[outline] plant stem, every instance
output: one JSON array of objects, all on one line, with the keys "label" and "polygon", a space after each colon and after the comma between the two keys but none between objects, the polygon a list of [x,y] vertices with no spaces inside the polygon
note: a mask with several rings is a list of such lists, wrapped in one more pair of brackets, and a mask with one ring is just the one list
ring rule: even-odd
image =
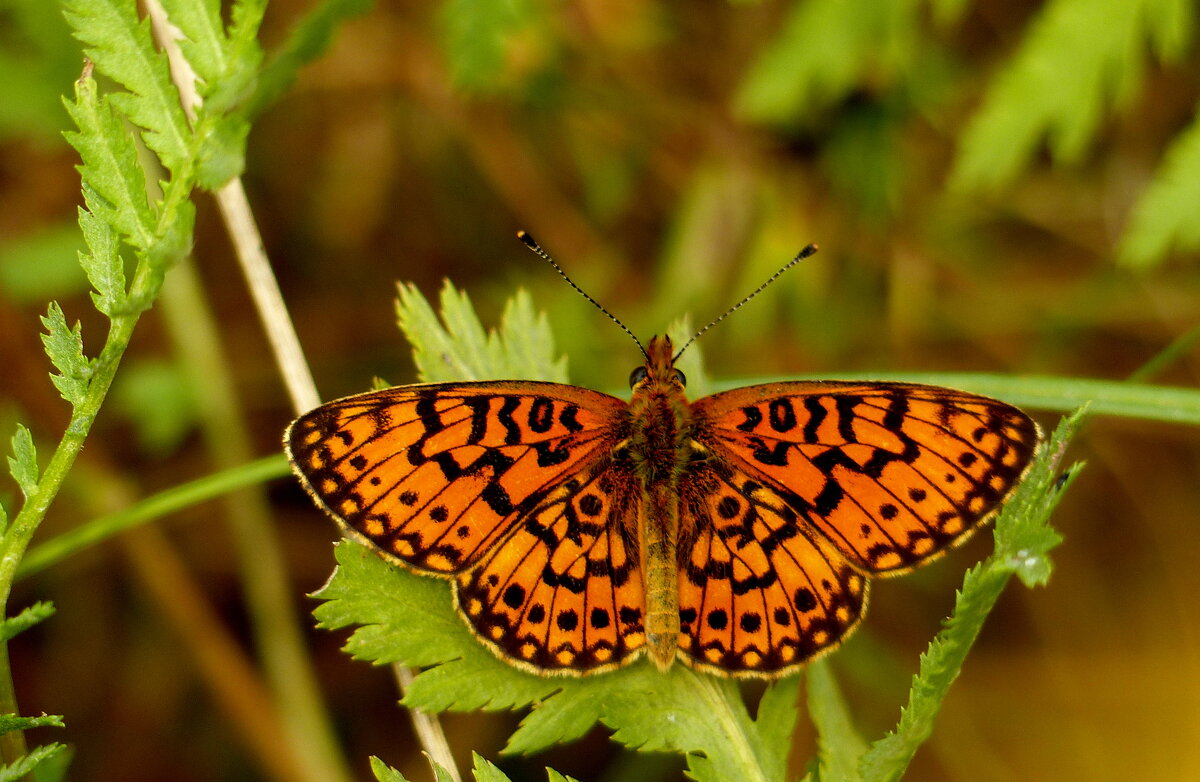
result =
[{"label": "plant stem", "polygon": [[[308,659],[299,621],[289,595],[289,582],[278,535],[269,520],[270,510],[260,487],[249,487],[223,499],[224,514],[238,557],[239,573],[264,674],[289,735],[289,749],[301,760],[302,778],[317,782],[333,782],[351,778]],[[190,385],[196,389],[202,432],[207,449],[218,467],[228,468],[250,461],[253,451],[228,369],[230,361],[222,350],[213,315],[204,298],[200,282],[191,261],[180,262],[162,289],[162,310],[169,334],[189,374]]]},{"label": "plant stem", "polygon": [[[93,374],[84,397],[74,409],[65,432],[32,494],[28,497],[3,538],[3,549],[0,555],[0,616],[7,616],[9,596],[17,568],[30,541],[65,479],[80,451],[114,378],[122,356],[128,345],[141,311],[135,310],[127,314],[113,318],[104,348],[93,364]],[[2,642],[0,652],[0,713],[19,714],[6,642]],[[11,764],[25,751],[22,731],[14,730],[4,736],[0,746],[0,753],[5,764]],[[147,263],[140,262],[131,290],[131,298],[139,295],[152,297],[153,277]]]}]

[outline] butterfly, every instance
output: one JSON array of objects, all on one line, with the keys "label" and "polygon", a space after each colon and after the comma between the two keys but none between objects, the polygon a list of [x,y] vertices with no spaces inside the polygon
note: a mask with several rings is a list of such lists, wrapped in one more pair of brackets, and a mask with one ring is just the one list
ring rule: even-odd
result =
[{"label": "butterfly", "polygon": [[301,416],[286,430],[285,449],[301,484],[346,533],[405,569],[451,579],[456,609],[482,643],[505,662],[540,675],[602,673],[646,656],[664,672],[676,661],[722,676],[775,678],[786,675],[840,644],[863,618],[871,577],[901,574],[933,560],[994,516],[1026,472],[1040,440],[1039,427],[1019,409],[999,401],[951,389],[903,383],[785,382],[748,386],[689,401],[672,342],[665,336],[651,339],[630,379],[631,401],[568,384],[515,380],[398,386],[331,401]]}]

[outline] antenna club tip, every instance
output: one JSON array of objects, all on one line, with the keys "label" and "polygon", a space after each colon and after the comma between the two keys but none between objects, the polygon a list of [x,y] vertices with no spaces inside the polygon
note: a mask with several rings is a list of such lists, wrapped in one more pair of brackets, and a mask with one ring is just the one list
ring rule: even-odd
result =
[{"label": "antenna club tip", "polygon": [[812,255],[818,252],[821,249],[817,243],[810,243],[802,252],[803,255],[808,256]]},{"label": "antenna club tip", "polygon": [[529,247],[534,249],[538,248],[538,244],[529,233],[523,230],[518,230],[516,234],[517,238],[523,243]]}]

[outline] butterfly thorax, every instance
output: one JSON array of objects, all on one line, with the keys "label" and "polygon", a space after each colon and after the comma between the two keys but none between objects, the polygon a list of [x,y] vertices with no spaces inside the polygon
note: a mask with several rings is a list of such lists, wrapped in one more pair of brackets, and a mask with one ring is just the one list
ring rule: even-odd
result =
[{"label": "butterfly thorax", "polygon": [[680,627],[677,588],[678,568],[676,554],[679,529],[678,482],[687,461],[690,415],[684,392],[683,375],[674,368],[671,342],[666,336],[652,338],[643,370],[635,371],[633,393],[629,408],[631,437],[621,446],[643,488],[638,527],[647,601],[645,625],[649,655],[658,667],[665,670],[675,658]]}]

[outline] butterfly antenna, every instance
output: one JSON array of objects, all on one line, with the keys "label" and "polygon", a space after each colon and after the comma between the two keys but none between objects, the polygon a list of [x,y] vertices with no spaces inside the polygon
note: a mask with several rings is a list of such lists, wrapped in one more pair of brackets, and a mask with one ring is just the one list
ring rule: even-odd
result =
[{"label": "butterfly antenna", "polygon": [[673,361],[677,361],[682,353],[695,341],[707,331],[746,304],[771,284],[785,272],[801,261],[816,253],[820,248],[815,244],[810,244],[803,249],[790,261],[782,267],[756,289],[698,331],[684,344],[674,356]]},{"label": "butterfly antenna", "polygon": [[646,350],[636,335],[615,316],[572,281],[564,271],[551,257],[548,253],[541,248],[531,235],[521,229],[516,235],[529,249],[551,265],[566,282],[577,292],[603,313],[633,339],[645,358],[650,360]]}]

